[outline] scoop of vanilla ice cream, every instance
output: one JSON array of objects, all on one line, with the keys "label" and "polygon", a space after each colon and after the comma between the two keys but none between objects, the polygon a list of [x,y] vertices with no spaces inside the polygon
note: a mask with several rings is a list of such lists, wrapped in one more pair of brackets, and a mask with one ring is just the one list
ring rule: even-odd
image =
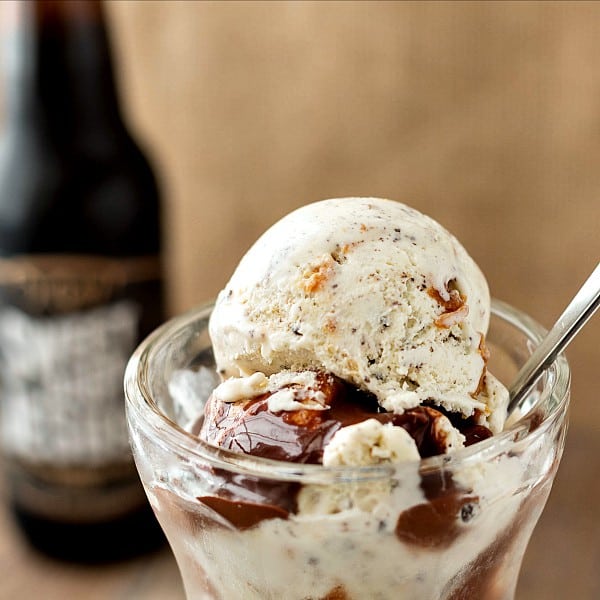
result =
[{"label": "scoop of vanilla ice cream", "polygon": [[220,293],[210,320],[210,331],[217,367],[223,377],[237,377],[259,372],[269,375],[284,370],[317,369],[335,375],[375,395],[384,410],[399,412],[428,401],[467,416],[475,415],[477,421],[496,432],[502,428],[507,400],[506,390],[486,369],[485,335],[490,318],[490,297],[485,277],[455,237],[434,220],[399,202],[374,198],[345,198],[319,201],[292,212],[268,229],[244,256],[225,288]]}]

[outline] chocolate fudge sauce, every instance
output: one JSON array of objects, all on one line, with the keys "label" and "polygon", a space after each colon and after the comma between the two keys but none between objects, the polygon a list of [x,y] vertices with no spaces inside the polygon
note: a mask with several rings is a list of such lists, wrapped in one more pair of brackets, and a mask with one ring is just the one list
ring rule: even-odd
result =
[{"label": "chocolate fudge sauce", "polygon": [[[199,420],[193,431],[208,442],[223,448],[258,457],[296,463],[321,464],[324,448],[339,429],[371,418],[402,427],[410,434],[423,458],[442,454],[446,448],[445,431],[435,426],[438,419],[446,415],[465,436],[468,445],[490,436],[491,432],[485,427],[476,425],[473,418],[466,418],[432,406],[420,406],[398,414],[383,412],[374,396],[356,388],[329,374],[317,373],[318,391],[323,394],[328,409],[269,412],[268,407],[269,393],[234,403],[221,402],[211,419]],[[428,502],[404,512],[399,519],[395,531],[401,540],[427,547],[448,545],[460,532],[461,524],[467,522],[477,509],[477,497],[466,496],[454,486],[449,475],[447,481],[439,481],[439,475],[423,475],[422,487]],[[214,469],[213,475],[219,483],[219,497],[203,496],[198,499],[238,528],[247,529],[267,518],[286,518],[290,512],[295,512],[298,484],[271,483]]]}]

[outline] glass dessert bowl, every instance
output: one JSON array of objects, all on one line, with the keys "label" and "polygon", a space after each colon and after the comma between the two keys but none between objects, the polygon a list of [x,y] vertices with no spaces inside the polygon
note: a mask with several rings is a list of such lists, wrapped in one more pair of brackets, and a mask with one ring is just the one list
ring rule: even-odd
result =
[{"label": "glass dessert bowl", "polygon": [[[146,339],[131,357],[125,377],[128,425],[136,464],[148,498],[172,548],[181,573],[188,600],[219,599],[223,600],[284,598],[288,600],[381,599],[513,599],[520,567],[529,538],[546,502],[561,457],[567,425],[570,376],[565,358],[556,361],[531,393],[538,403],[536,411],[519,419],[497,435],[451,453],[413,461],[362,467],[329,467],[273,461],[213,447],[190,433],[185,427],[218,382],[207,326],[212,306],[207,305],[168,322]],[[503,383],[508,385],[545,332],[528,316],[499,301],[493,301],[491,322],[486,341],[491,351],[490,368]],[[180,402],[181,390],[195,406]]]}]

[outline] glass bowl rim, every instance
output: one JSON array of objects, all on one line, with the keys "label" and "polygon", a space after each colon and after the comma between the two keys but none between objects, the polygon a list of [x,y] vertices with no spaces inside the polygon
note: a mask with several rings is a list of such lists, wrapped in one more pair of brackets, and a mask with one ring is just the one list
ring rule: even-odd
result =
[{"label": "glass bowl rim", "polygon": [[[292,463],[246,455],[219,448],[203,441],[181,427],[160,410],[153,399],[149,383],[149,369],[156,354],[170,338],[196,321],[208,318],[215,302],[209,301],[165,322],[142,341],[130,357],[126,369],[124,382],[126,406],[130,439],[135,435],[131,419],[136,418],[136,427],[141,427],[156,437],[155,443],[186,457],[190,461],[247,475],[272,479],[321,483],[335,481],[359,480],[388,477],[417,462],[411,461],[370,466],[325,467],[321,465]],[[531,415],[522,418],[501,433],[472,445],[448,454],[419,459],[419,472],[429,472],[490,459],[500,454],[515,450],[516,445],[525,441],[532,443],[546,432],[553,422],[567,414],[570,386],[570,370],[566,357],[562,355],[548,368],[546,376],[551,384],[544,386],[540,404],[545,404],[556,398],[554,406],[539,425],[531,428]],[[547,330],[527,314],[494,297],[492,301],[492,314],[519,330],[533,343],[538,344]]]}]

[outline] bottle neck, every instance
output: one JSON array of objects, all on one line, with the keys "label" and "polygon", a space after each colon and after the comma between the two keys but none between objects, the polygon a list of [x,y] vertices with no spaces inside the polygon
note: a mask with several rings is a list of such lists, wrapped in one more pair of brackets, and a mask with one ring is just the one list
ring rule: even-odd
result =
[{"label": "bottle neck", "polygon": [[4,36],[5,48],[6,97],[8,122],[20,125],[28,124],[43,128],[54,139],[67,141],[75,135],[81,136],[87,131],[122,126],[118,100],[113,71],[110,46],[101,3],[95,0],[36,0],[18,2],[10,8],[13,12]]}]

